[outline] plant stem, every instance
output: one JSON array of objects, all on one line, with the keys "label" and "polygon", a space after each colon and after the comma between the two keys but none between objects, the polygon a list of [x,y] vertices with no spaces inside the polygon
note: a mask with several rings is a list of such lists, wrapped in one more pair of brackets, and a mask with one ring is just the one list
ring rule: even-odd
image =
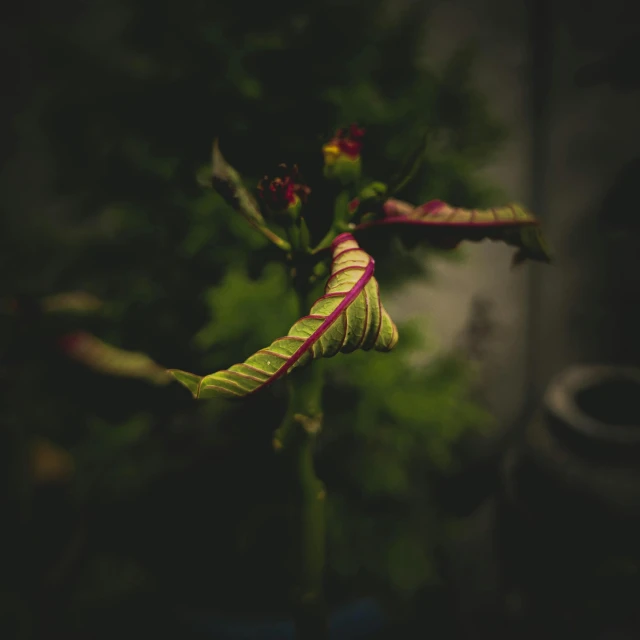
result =
[{"label": "plant stem", "polygon": [[318,244],[312,251],[312,255],[315,255],[325,250],[329,249],[334,238],[341,232],[342,228],[334,223],[329,230]]},{"label": "plant stem", "polygon": [[[292,474],[293,506],[291,527],[293,588],[292,595],[297,640],[327,640],[328,629],[323,586],[325,555],[325,489],[315,472],[313,456],[315,441],[322,424],[321,404],[324,374],[321,361],[315,361],[293,373],[289,379],[289,406],[285,417],[274,438],[274,448],[288,463]],[[301,307],[305,296],[300,292]]]},{"label": "plant stem", "polygon": [[349,190],[343,190],[337,196],[334,207],[334,215],[332,225],[326,234],[315,248],[310,252],[314,255],[329,248],[334,238],[340,233],[349,230],[348,222],[349,214],[349,204],[352,199]]},{"label": "plant stem", "polygon": [[270,229],[264,224],[258,223],[251,219],[245,216],[245,218],[251,225],[268,239],[285,252],[292,250],[291,244]]}]

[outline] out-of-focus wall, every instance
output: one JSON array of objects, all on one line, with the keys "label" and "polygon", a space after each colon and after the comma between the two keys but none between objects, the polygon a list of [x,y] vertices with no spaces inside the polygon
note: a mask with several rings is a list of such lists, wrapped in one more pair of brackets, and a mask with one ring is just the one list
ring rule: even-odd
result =
[{"label": "out-of-focus wall", "polygon": [[[535,380],[542,384],[568,364],[578,361],[640,362],[636,334],[640,322],[640,263],[637,227],[636,242],[612,241],[608,222],[628,216],[637,205],[630,197],[608,197],[619,173],[632,159],[640,157],[640,75],[637,61],[640,56],[640,6],[624,0],[613,0],[607,4],[574,0],[553,6],[554,28],[553,88],[550,121],[547,183],[548,205],[544,215],[547,232],[557,254],[555,268],[540,272],[538,299],[532,312],[537,328]],[[622,225],[618,230],[629,239],[630,230]],[[606,198],[610,201],[609,211],[604,210]],[[635,171],[640,185],[640,171]]]},{"label": "out-of-focus wall", "polygon": [[[537,49],[549,47],[549,92],[542,105],[546,121],[540,127],[540,113],[534,113],[534,67],[531,27],[536,7],[525,0],[453,0],[435,4],[424,48],[430,62],[442,62],[457,46],[472,37],[478,45],[476,80],[491,98],[494,111],[508,125],[510,137],[496,161],[484,171],[485,176],[504,189],[508,198],[536,208],[556,259],[552,266],[531,264],[514,273],[508,269],[510,249],[486,242],[465,247],[468,259],[464,264],[436,263],[436,281],[409,286],[395,297],[393,311],[399,318],[425,315],[443,350],[453,345],[468,321],[474,298],[486,299],[497,327],[483,366],[486,395],[496,416],[506,424],[515,419],[529,394],[536,398],[553,375],[573,362],[599,361],[640,363],[640,257],[640,223],[634,223],[631,210],[639,208],[632,187],[635,178],[640,185],[640,97],[637,60],[640,55],[640,10],[636,3],[614,0],[606,4],[580,0],[545,4],[549,11],[538,27],[547,43],[535,41]],[[608,238],[608,222],[612,220],[617,239]],[[615,181],[626,184],[615,190]]]},{"label": "out-of-focus wall", "polygon": [[[481,300],[489,321],[495,323],[495,334],[488,337],[486,355],[483,359],[483,387],[493,412],[504,424],[513,421],[520,411],[525,398],[528,322],[528,284],[532,269],[542,268],[536,265],[525,265],[512,272],[509,267],[513,250],[501,244],[485,241],[479,244],[466,243],[463,249],[466,259],[461,265],[439,260],[434,263],[434,282],[411,284],[398,294],[389,306],[399,319],[420,315],[427,319],[429,329],[437,340],[437,348],[444,350],[454,345],[470,320],[475,300]],[[442,65],[455,49],[471,39],[476,46],[475,81],[491,102],[492,111],[509,127],[509,137],[495,161],[484,169],[481,175],[504,190],[505,198],[531,206],[530,165],[531,150],[530,93],[528,15],[524,1],[487,0],[481,3],[470,0],[454,0],[435,4],[426,35],[424,57],[432,65]]]}]

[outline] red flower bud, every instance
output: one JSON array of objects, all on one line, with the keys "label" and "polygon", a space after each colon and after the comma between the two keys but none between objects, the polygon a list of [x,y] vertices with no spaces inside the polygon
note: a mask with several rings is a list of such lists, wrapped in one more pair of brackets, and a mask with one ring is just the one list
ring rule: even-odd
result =
[{"label": "red flower bud", "polygon": [[342,130],[339,131],[336,136],[338,145],[342,153],[352,158],[354,158],[360,155],[362,147],[362,140],[364,136],[365,130],[355,124],[351,124],[347,133]]},{"label": "red flower bud", "polygon": [[362,148],[362,140],[364,136],[365,130],[355,124],[351,124],[348,130],[343,129],[339,129],[334,136],[323,148],[323,150],[328,161],[335,160],[340,156],[345,156],[351,160],[355,160],[359,158]]},{"label": "red flower bud", "polygon": [[299,178],[297,164],[290,168],[283,164],[279,165],[277,175],[272,178],[265,176],[259,183],[257,188],[261,199],[267,208],[274,213],[285,212],[293,209],[297,210],[301,202],[304,203],[310,192],[310,188],[296,181]]}]

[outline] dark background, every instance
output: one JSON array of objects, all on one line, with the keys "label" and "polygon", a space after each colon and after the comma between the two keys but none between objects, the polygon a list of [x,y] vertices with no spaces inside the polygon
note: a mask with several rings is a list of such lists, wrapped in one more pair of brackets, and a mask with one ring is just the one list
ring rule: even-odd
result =
[{"label": "dark background", "polygon": [[[508,631],[507,637],[640,637],[631,604],[638,592],[636,563],[610,590],[616,597],[591,601],[569,579],[564,609],[522,594],[528,587],[506,588],[496,548],[516,546],[516,557],[526,557],[535,541],[501,543],[493,496],[500,494],[499,463],[506,445],[521,434],[551,377],[574,362],[640,365],[640,259],[636,189],[640,168],[639,80],[640,11],[634,2],[610,1],[297,2],[85,2],[17,3],[3,19],[0,262],[3,459],[3,577],[0,634],[9,638],[94,638],[147,634],[188,637],[173,610],[192,609],[243,615],[286,611],[281,519],[287,485],[266,453],[282,407],[279,390],[232,412],[223,402],[196,409],[180,388],[104,377],[64,358],[55,345],[60,334],[83,328],[124,349],[146,352],[163,365],[206,373],[240,360],[287,327],[285,286],[277,267],[261,270],[275,255],[194,180],[217,135],[230,162],[253,181],[281,161],[298,162],[312,185],[321,172],[320,146],[338,125],[359,119],[368,129],[365,169],[376,177],[387,177],[425,127],[438,138],[420,180],[405,197],[419,202],[435,196],[468,208],[518,198],[539,216],[555,256],[554,266],[532,265],[512,275],[503,247],[471,246],[462,265],[372,238],[382,287],[393,296],[391,312],[431,328],[442,351],[412,377],[403,375],[410,352],[428,352],[408,328],[405,351],[385,366],[394,389],[406,389],[405,399],[383,403],[383,374],[360,360],[332,364],[326,411],[336,416],[322,448],[318,468],[335,498],[333,522],[344,522],[344,539],[332,538],[331,597],[335,605],[372,594],[392,612],[395,638],[416,624],[421,636],[474,638]],[[24,471],[33,437],[46,437],[74,457],[75,480],[35,486]],[[107,301],[105,313],[86,317],[45,317],[34,302],[53,292],[88,290]],[[530,591],[538,593],[558,582],[564,551],[557,554]],[[394,427],[386,444],[363,434],[371,424]],[[412,456],[383,457],[406,434]],[[406,279],[421,283],[420,298],[399,286]],[[484,406],[498,419],[486,436]],[[579,567],[593,564],[592,547],[577,559]],[[320,234],[325,222],[319,213],[309,224]],[[485,385],[469,383],[469,363]],[[7,311],[19,295],[20,313]]]}]

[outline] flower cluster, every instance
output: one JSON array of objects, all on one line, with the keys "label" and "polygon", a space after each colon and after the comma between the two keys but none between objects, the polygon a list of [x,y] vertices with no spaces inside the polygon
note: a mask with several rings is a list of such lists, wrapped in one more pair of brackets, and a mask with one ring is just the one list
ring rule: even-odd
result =
[{"label": "flower cluster", "polygon": [[340,129],[328,143],[324,145],[322,149],[324,157],[324,175],[329,179],[336,179],[345,185],[357,181],[361,172],[361,159],[362,141],[365,131],[353,123],[348,129]]},{"label": "flower cluster", "polygon": [[339,160],[344,159],[353,162],[359,160],[362,147],[362,141],[365,132],[363,128],[358,127],[356,124],[352,124],[348,130],[342,129],[338,130],[333,138],[323,147],[323,151],[325,159],[325,164],[333,164]]}]

